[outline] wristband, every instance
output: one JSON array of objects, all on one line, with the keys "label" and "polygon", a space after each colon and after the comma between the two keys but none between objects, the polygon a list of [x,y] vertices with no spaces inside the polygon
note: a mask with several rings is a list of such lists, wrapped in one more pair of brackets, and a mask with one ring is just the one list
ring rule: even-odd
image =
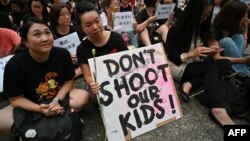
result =
[{"label": "wristband", "polygon": [[180,57],[182,61],[183,62],[187,62],[187,53],[182,53],[180,56]]},{"label": "wristband", "polygon": [[60,105],[62,105],[62,103],[61,99],[55,98],[51,101],[54,101],[58,103]]}]

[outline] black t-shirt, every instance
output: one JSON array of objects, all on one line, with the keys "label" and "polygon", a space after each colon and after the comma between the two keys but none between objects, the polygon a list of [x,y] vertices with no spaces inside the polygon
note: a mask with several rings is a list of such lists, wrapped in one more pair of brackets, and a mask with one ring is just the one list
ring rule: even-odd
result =
[{"label": "black t-shirt", "polygon": [[128,5],[128,7],[124,7],[120,6],[120,12],[132,11],[132,9],[131,5]]},{"label": "black t-shirt", "polygon": [[88,64],[88,60],[89,58],[93,58],[92,51],[92,49],[95,49],[96,51],[96,57],[104,55],[118,52],[122,51],[127,50],[127,47],[122,37],[119,33],[113,32],[111,32],[108,41],[105,45],[101,47],[97,47],[91,42],[86,38],[86,39],[82,41],[82,42],[77,48],[77,56],[78,64]]},{"label": "black t-shirt", "polygon": [[[136,17],[135,17],[137,24],[140,24],[147,20],[150,16],[148,14],[146,10],[146,8],[144,9],[138,13]],[[156,20],[156,21],[152,23],[147,26],[148,32],[150,33],[157,30],[159,26],[158,20]]]},{"label": "black t-shirt", "polygon": [[71,59],[70,54],[66,49],[61,48],[53,47],[50,53],[50,55],[47,61],[43,63],[38,63],[32,58],[27,50],[20,52],[13,56],[8,62],[5,67],[4,76],[4,80],[3,93],[8,97],[14,97],[22,95],[28,99],[34,102],[38,102],[38,100],[42,100],[54,98],[66,80],[67,81],[72,80],[75,75],[75,73]]},{"label": "black t-shirt", "polygon": [[57,31],[55,27],[51,27],[51,30],[53,34],[55,40],[56,39],[57,39],[68,35],[72,33],[76,32],[78,36],[80,41],[85,37],[84,33],[79,29],[77,27],[71,26],[70,25],[70,30],[68,34],[64,35],[62,35]]}]

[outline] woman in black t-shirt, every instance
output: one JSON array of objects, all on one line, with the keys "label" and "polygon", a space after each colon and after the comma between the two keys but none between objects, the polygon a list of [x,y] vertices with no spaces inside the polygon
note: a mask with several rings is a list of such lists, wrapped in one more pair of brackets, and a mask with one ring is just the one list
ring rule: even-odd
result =
[{"label": "woman in black t-shirt", "polygon": [[[85,1],[81,1],[77,6],[77,11],[80,24],[82,28],[87,35],[87,36],[78,47],[77,50],[77,59],[83,73],[83,75],[87,85],[89,85],[91,89],[94,94],[97,94],[100,88],[98,83],[95,82],[91,75],[90,68],[89,70],[88,60],[89,58],[93,58],[92,50],[94,49],[96,53],[95,52],[95,57],[117,52],[127,50],[127,47],[123,40],[123,39],[119,33],[108,31],[104,31],[104,29],[101,18],[98,12],[98,11],[93,4]],[[96,101],[96,97],[94,95],[90,95],[93,100]]]},{"label": "woman in black t-shirt", "polygon": [[0,111],[0,133],[11,133],[11,128],[13,125],[13,108],[18,107],[28,112],[40,114],[44,116],[51,117],[59,115],[64,113],[65,108],[59,103],[67,101],[72,112],[79,112],[88,101],[89,97],[87,91],[73,88],[73,79],[75,74],[69,52],[62,48],[53,47],[53,43],[54,39],[47,25],[41,20],[36,18],[32,18],[21,27],[20,31],[20,35],[22,39],[22,44],[25,48],[24,50],[15,54],[8,62],[5,67],[3,93],[9,98],[10,105],[1,110]]}]

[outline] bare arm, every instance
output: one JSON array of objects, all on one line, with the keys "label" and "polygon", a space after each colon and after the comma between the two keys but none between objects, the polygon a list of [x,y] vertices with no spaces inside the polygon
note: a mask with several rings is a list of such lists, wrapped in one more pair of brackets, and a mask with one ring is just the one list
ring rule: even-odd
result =
[{"label": "bare arm", "polygon": [[100,88],[99,84],[95,82],[94,81],[91,75],[91,72],[88,64],[81,64],[80,66],[83,73],[83,76],[85,80],[86,84],[90,86],[94,94],[95,93],[96,95],[96,92],[97,94]]},{"label": "bare arm", "polygon": [[[240,58],[230,57],[221,56],[219,52],[217,54],[216,52],[213,56],[214,59],[216,60],[223,59],[227,59],[231,61],[229,62],[236,63],[247,63],[247,59],[248,61],[247,57]],[[217,40],[210,40],[209,42],[209,46],[212,47],[216,46],[219,47],[219,44]]]},{"label": "bare arm", "polygon": [[140,24],[137,24],[136,31],[138,33],[142,32],[147,26],[156,20],[156,16],[152,16],[147,19],[147,20]]}]

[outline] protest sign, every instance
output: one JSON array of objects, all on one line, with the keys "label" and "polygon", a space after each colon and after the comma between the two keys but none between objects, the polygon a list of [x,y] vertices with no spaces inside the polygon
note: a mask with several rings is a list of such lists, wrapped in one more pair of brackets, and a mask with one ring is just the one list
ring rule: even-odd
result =
[{"label": "protest sign", "polygon": [[13,57],[13,55],[11,55],[4,57],[0,58],[0,92],[4,91],[3,90],[3,80],[4,70],[5,66],[9,60],[9,59]]},{"label": "protest sign", "polygon": [[169,18],[169,17],[173,11],[175,7],[175,3],[171,4],[168,4],[158,5],[156,10],[155,15],[157,18],[158,19],[165,19]]},{"label": "protest sign", "polygon": [[100,91],[98,95],[98,99],[104,124],[106,131],[106,135],[109,141],[121,141],[128,140],[176,120],[182,117],[182,113],[181,109],[172,78],[164,50],[161,44],[160,43],[149,46],[102,56],[88,59],[92,76],[96,79],[100,86]]},{"label": "protest sign", "polygon": [[76,50],[78,45],[80,44],[80,41],[78,36],[76,32],[72,33],[66,36],[59,38],[55,40],[54,41],[54,46],[59,47],[65,48],[66,49],[72,54],[76,54]]},{"label": "protest sign", "polygon": [[131,31],[133,30],[132,26],[132,22],[133,18],[132,13],[131,11],[127,12],[115,12],[113,15],[114,31],[122,32],[126,32]]}]

